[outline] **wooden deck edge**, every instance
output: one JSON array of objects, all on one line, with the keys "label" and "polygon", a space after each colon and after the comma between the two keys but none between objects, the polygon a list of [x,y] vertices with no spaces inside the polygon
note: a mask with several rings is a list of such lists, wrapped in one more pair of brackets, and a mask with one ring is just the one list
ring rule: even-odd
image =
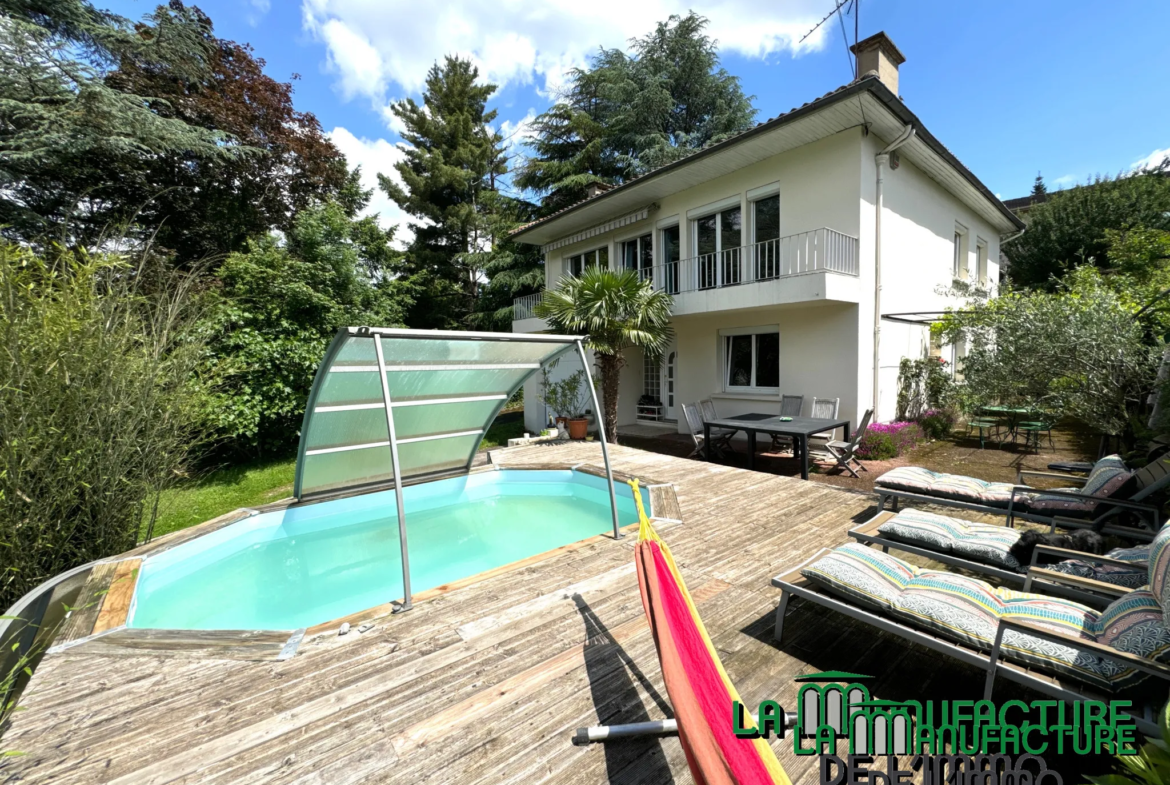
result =
[{"label": "wooden deck edge", "polygon": [[76,604],[70,611],[53,640],[53,648],[91,635],[99,614],[107,592],[117,569],[117,562],[103,562],[94,565],[76,600]]},{"label": "wooden deck edge", "polygon": [[135,558],[119,561],[92,630],[95,634],[125,625],[136,587],[142,559]]}]

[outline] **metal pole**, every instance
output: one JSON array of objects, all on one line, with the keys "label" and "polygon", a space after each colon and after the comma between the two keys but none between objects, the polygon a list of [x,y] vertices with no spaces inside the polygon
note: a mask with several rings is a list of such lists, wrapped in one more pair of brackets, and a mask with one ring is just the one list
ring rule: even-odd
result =
[{"label": "metal pole", "polygon": [[392,407],[392,401],[387,379],[381,336],[376,334],[374,338],[379,375],[382,389],[391,453],[399,531],[403,579],[403,604],[398,611],[406,611],[412,608],[409,567],[408,548],[402,485],[396,435]]},{"label": "metal pole", "polygon": [[623,537],[620,531],[620,527],[613,476],[607,445],[603,421],[604,417],[589,368],[588,360],[581,340],[577,340],[576,345],[586,376],[591,394],[598,425],[598,430],[608,482],[608,487],[611,505],[614,538],[619,539]]},{"label": "metal pole", "polygon": [[[586,746],[590,744],[625,739],[676,735],[678,731],[676,718],[628,724],[605,726],[594,726],[576,729],[572,742],[574,746]],[[785,728],[795,728],[798,715],[792,712],[785,712]],[[753,718],[758,728],[758,718]]]}]

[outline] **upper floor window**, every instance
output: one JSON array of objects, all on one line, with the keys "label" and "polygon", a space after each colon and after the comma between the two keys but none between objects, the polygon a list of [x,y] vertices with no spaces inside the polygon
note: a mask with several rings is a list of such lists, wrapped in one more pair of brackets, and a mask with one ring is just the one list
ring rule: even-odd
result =
[{"label": "upper floor window", "polygon": [[568,257],[566,265],[566,273],[573,277],[579,277],[584,271],[586,267],[593,266],[608,267],[608,246],[603,247]]},{"label": "upper floor window", "polygon": [[781,275],[779,246],[780,230],[780,213],[779,194],[774,194],[752,202],[752,222],[755,274],[758,280],[773,278]]},{"label": "upper floor window", "polygon": [[737,283],[741,281],[740,260],[740,248],[742,240],[742,209],[737,206],[694,220],[695,246],[697,258],[698,288],[705,289]]},{"label": "upper floor window", "polygon": [[642,280],[651,279],[653,263],[652,237],[649,233],[638,238],[625,241],[621,244],[622,250],[622,262],[625,269],[639,271]]},{"label": "upper floor window", "polygon": [[663,228],[660,232],[661,261],[663,266],[663,276],[662,287],[669,294],[678,294],[680,276],[679,263],[681,255],[680,229],[678,225]]},{"label": "upper floor window", "polygon": [[751,391],[769,393],[779,391],[779,337],[777,327],[726,330],[720,333],[723,344],[724,386],[727,391]]},{"label": "upper floor window", "polygon": [[988,282],[988,250],[986,242],[978,239],[976,247],[977,277],[978,282],[981,286],[985,286]]},{"label": "upper floor window", "polygon": [[965,228],[957,225],[955,230],[954,239],[954,244],[953,275],[955,279],[964,280],[968,277],[967,248],[967,233]]}]

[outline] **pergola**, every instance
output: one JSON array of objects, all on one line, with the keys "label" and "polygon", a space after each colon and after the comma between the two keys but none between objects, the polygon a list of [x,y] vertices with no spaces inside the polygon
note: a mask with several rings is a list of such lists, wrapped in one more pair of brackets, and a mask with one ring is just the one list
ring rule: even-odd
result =
[{"label": "pergola", "polygon": [[306,408],[297,458],[294,494],[299,502],[361,490],[394,488],[402,558],[404,593],[402,611],[411,607],[406,521],[402,491],[405,484],[468,473],[485,431],[511,396],[542,367],[575,348],[583,366],[592,399],[608,481],[615,537],[620,537],[616,498],[600,408],[581,336],[349,327],[338,330],[317,372]]}]

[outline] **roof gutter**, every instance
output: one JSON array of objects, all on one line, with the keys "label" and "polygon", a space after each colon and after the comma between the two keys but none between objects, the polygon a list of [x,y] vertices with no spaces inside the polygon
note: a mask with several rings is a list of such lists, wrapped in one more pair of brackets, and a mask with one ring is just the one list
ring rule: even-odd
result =
[{"label": "roof gutter", "polygon": [[873,414],[875,418],[879,416],[880,392],[880,344],[881,332],[882,244],[883,184],[883,173],[888,163],[890,154],[910,141],[916,134],[916,127],[910,123],[896,139],[876,154],[875,232],[874,269],[873,386]]}]

